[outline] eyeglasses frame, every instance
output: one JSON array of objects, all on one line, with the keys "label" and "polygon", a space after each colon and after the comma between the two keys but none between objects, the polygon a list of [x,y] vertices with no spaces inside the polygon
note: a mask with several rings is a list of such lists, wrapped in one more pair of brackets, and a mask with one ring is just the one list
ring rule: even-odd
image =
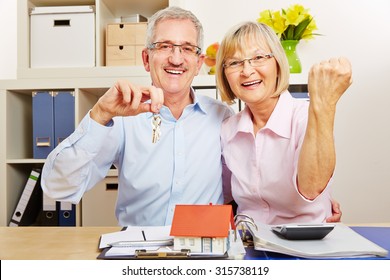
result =
[{"label": "eyeglasses frame", "polygon": [[[249,65],[251,65],[253,68],[252,61],[254,60],[260,56],[267,59],[267,60],[273,57],[274,57],[274,55],[273,53],[269,53],[269,54],[260,55],[256,55],[250,58],[246,58],[238,61],[234,61],[238,63],[237,64],[233,66],[228,64],[224,63],[222,65],[225,70],[228,69],[234,70],[235,69],[239,70],[240,69],[244,67],[245,61],[248,61]],[[264,61],[266,61],[265,59]]]},{"label": "eyeglasses frame", "polygon": [[183,51],[182,47],[185,46],[190,46],[196,48],[196,52],[192,54],[199,55],[201,54],[201,48],[197,46],[191,44],[185,43],[187,44],[177,44],[166,42],[154,42],[150,44],[146,47],[150,50],[159,50],[157,49],[156,48],[156,44],[165,44],[170,45],[172,46],[171,51],[172,52],[174,51],[174,47],[178,47],[180,51],[180,53],[183,53]]}]

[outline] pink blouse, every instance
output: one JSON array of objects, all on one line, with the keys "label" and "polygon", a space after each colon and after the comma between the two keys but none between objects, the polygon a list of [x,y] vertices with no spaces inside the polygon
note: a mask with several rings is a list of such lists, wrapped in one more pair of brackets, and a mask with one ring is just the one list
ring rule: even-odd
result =
[{"label": "pink blouse", "polygon": [[255,221],[267,224],[296,223],[308,222],[319,223],[324,222],[327,217],[331,216],[331,197],[329,184],[319,196],[313,200],[309,200],[303,197],[298,191],[296,180],[298,159],[305,133],[308,116],[308,101],[294,98],[287,91],[282,93],[276,106],[266,126],[258,131],[255,138],[254,134],[250,111],[247,107],[242,111],[226,120],[223,125],[221,134],[222,152],[226,167],[232,172],[231,179],[231,190],[229,184],[224,186],[225,198],[231,194],[238,205],[238,213],[243,213],[252,216]]}]

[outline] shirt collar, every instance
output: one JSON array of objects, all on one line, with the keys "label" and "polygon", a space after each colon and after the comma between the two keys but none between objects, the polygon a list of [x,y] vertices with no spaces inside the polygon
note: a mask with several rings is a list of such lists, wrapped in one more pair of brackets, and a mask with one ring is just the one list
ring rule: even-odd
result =
[{"label": "shirt collar", "polygon": [[288,91],[284,91],[280,96],[278,101],[273,112],[270,117],[265,127],[269,129],[280,136],[286,138],[291,138],[291,122],[293,111],[293,98]]},{"label": "shirt collar", "polygon": [[[289,138],[291,137],[291,121],[293,108],[292,97],[287,90],[281,94],[273,112],[272,113],[266,125],[261,130],[267,129],[272,131],[282,137]],[[247,106],[236,116],[237,118],[236,133],[232,134],[230,139],[240,132],[247,133],[253,133],[253,123],[250,112]]]},{"label": "shirt collar", "polygon": [[190,94],[193,100],[193,105],[195,109],[198,109],[205,114],[207,114],[207,112],[206,107],[204,103],[204,99],[199,96],[200,95],[195,94],[195,92],[193,88],[191,88]]}]

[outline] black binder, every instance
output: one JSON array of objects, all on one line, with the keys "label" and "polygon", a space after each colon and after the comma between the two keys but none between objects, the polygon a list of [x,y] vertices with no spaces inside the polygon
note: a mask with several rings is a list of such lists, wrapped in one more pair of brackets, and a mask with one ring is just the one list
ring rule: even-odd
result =
[{"label": "black binder", "polygon": [[59,216],[58,217],[58,225],[61,226],[76,226],[76,205],[69,202],[59,201],[57,201],[57,211]]},{"label": "black binder", "polygon": [[49,197],[44,193],[43,192],[42,199],[42,203],[40,208],[41,210],[37,219],[37,225],[44,226],[58,226],[59,224],[59,219],[57,203],[55,200]]}]

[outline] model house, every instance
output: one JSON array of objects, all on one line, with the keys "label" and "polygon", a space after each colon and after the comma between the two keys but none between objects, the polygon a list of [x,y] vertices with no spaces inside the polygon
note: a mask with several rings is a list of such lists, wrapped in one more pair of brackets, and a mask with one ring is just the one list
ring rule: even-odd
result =
[{"label": "model house", "polygon": [[174,237],[174,250],[188,249],[194,253],[203,253],[222,254],[226,253],[229,248],[229,233],[231,229],[234,229],[233,212],[231,205],[176,205],[170,235]]}]

